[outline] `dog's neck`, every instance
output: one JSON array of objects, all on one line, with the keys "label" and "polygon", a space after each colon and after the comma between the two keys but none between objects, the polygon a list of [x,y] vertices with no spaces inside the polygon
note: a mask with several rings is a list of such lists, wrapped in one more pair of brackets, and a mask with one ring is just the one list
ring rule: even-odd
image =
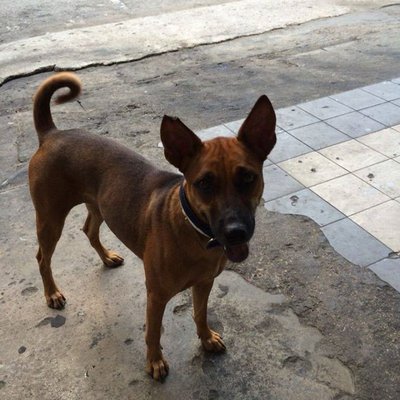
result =
[{"label": "dog's neck", "polygon": [[193,210],[189,202],[185,193],[183,182],[182,182],[179,189],[179,197],[182,211],[185,216],[194,229],[202,235],[209,239],[206,248],[208,249],[220,246],[222,245],[219,242],[215,237],[209,224],[206,223],[199,218],[198,217]]}]

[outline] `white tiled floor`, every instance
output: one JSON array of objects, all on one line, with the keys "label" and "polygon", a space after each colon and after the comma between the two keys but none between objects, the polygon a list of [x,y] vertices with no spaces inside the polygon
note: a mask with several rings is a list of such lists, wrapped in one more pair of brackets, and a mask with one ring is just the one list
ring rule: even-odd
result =
[{"label": "white tiled floor", "polygon": [[320,150],[320,153],[347,170],[352,172],[356,170],[382,161],[388,159],[386,157],[367,146],[355,140],[351,140]]},{"label": "white tiled floor", "polygon": [[[400,197],[400,157],[396,157],[400,151],[400,137],[399,124],[396,129],[388,128],[366,135],[357,139],[350,139],[344,142],[296,157],[277,164],[285,171],[306,187],[308,187],[322,199],[326,201],[348,217],[357,214],[352,219],[370,233],[387,245],[394,251],[400,250],[400,218],[396,202],[388,201]],[[382,232],[386,230],[391,231],[384,236]]]},{"label": "white tiled floor", "polygon": [[311,187],[310,189],[347,216],[351,215],[387,201],[391,199],[390,198],[352,174],[347,174],[347,175],[322,183],[316,186]]},{"label": "white tiled floor", "polygon": [[300,108],[317,117],[322,120],[334,117],[351,112],[352,109],[327,97],[315,100],[299,105],[299,109]]},{"label": "white tiled floor", "polygon": [[277,120],[278,121],[277,125],[284,130],[293,129],[311,124],[320,121],[315,117],[295,106],[294,107],[290,107],[282,109],[276,110]]},{"label": "white tiled floor", "polygon": [[360,112],[365,115],[378,122],[387,126],[391,126],[400,123],[399,106],[391,102],[387,102],[378,105],[361,110]]},{"label": "white tiled floor", "polygon": [[289,130],[290,135],[295,137],[313,149],[316,150],[338,143],[346,141],[350,138],[345,134],[324,122],[319,122],[307,126],[291,130]]},{"label": "white tiled floor", "polygon": [[317,152],[313,152],[301,156],[290,159],[290,160],[279,163],[279,166],[290,174],[305,186],[309,187],[343,175],[347,173],[347,171],[325,157]]},{"label": "white tiled floor", "polygon": [[342,115],[324,121],[331,126],[339,130],[345,134],[353,138],[356,138],[375,131],[383,129],[386,126],[364,115],[357,111],[355,111],[350,113]]},{"label": "white tiled floor", "polygon": [[383,130],[372,133],[357,139],[360,142],[372,148],[389,157],[393,157],[400,156],[400,131],[389,128]]},{"label": "white tiled floor", "polygon": [[387,101],[395,100],[400,98],[400,87],[399,85],[389,81],[385,81],[380,83],[364,87],[363,90],[383,99]]},{"label": "white tiled floor", "polygon": [[[280,168],[304,186],[302,190],[295,192],[286,187],[285,193],[271,201],[266,197],[266,207],[271,210],[287,213],[303,214],[315,219],[335,248],[351,261],[362,266],[368,266],[383,279],[400,291],[400,241],[400,80],[378,84],[301,104],[284,110],[294,110],[289,124],[283,123],[289,134],[295,137],[314,150],[306,154],[293,156],[289,145],[286,155],[281,154],[281,158],[286,160],[278,164]],[[312,123],[305,123],[303,118],[316,117],[321,121]],[[327,124],[336,129],[332,131],[324,129]],[[307,112],[307,117],[299,112],[296,116],[298,109]],[[280,124],[278,111],[278,125]]]},{"label": "white tiled floor", "polygon": [[400,248],[400,232],[399,228],[400,216],[400,203],[393,200],[376,206],[352,216],[351,219],[381,241],[383,243],[393,250],[398,251]]},{"label": "white tiled floor", "polygon": [[371,185],[379,190],[383,193],[392,198],[400,196],[400,163],[393,160],[387,160],[382,162],[368,167],[355,172],[355,175],[367,182]]},{"label": "white tiled floor", "polygon": [[312,149],[291,135],[285,132],[279,134],[279,138],[274,148],[270,154],[268,158],[271,162],[277,163],[302,154],[307,153],[312,151]]},{"label": "white tiled floor", "polygon": [[385,100],[362,90],[363,89],[357,89],[345,92],[336,95],[330,96],[335,100],[354,109],[354,110],[358,110],[369,107],[377,105],[385,102]]}]

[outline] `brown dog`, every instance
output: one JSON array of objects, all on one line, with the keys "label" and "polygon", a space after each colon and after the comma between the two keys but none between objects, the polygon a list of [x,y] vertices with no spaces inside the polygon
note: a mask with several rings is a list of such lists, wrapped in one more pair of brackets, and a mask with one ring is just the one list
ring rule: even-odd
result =
[{"label": "brown dog", "polygon": [[56,128],[50,112],[50,100],[55,91],[61,88],[69,88],[69,92],[57,98],[58,104],[78,97],[81,88],[79,79],[73,73],[60,73],[48,79],[39,87],[34,100],[34,120],[39,139],[39,148],[30,161],[29,170],[30,191],[36,211],[37,231],[39,246],[37,257],[44,286],[45,296],[49,307],[62,309],[66,299],[52,278],[51,258],[62,232],[65,219],[71,208],[80,203],[86,203],[88,214],[83,230],[106,266],[113,267],[122,264],[123,260],[119,255],[104,248],[99,239],[99,227],[104,220],[114,234],[144,262],[147,292],[146,342],[147,346],[147,370],[157,381],[168,375],[168,366],[161,351],[160,341],[162,318],[166,304],[173,296],[187,288],[192,287],[194,315],[198,335],[205,350],[217,352],[223,351],[225,346],[219,334],[211,330],[207,323],[207,302],[214,278],[221,273],[227,260],[241,262],[248,257],[248,243],[253,234],[255,223],[254,215],[263,191],[262,164],[275,144],[275,114],[271,104],[266,96],[260,97],[241,127],[237,138],[218,138],[203,142],[177,118],[164,116],[161,127],[161,136],[167,160],[182,172],[184,176],[158,169],[138,154],[110,140],[77,129],[61,131]]}]

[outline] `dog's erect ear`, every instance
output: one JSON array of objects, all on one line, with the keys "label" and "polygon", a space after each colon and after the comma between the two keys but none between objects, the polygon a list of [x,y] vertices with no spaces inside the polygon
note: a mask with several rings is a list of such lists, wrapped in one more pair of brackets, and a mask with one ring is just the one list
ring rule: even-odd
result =
[{"label": "dog's erect ear", "polygon": [[242,142],[248,148],[261,160],[264,161],[273,148],[276,142],[275,128],[276,122],[276,116],[272,105],[267,96],[263,95],[257,101],[249,114],[243,123],[238,134],[238,140]]},{"label": "dog's erect ear", "polygon": [[164,115],[161,125],[161,138],[164,148],[164,153],[167,160],[182,172],[184,172],[189,162],[192,158],[202,147],[202,142],[192,131],[177,118]]}]

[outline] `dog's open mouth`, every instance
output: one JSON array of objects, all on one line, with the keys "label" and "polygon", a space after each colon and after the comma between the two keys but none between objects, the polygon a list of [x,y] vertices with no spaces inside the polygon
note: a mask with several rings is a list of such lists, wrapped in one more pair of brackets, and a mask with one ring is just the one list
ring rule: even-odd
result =
[{"label": "dog's open mouth", "polygon": [[232,245],[228,246],[225,246],[225,250],[227,257],[230,261],[238,263],[244,261],[248,256],[249,252],[249,248],[248,243],[243,243],[241,244]]}]

